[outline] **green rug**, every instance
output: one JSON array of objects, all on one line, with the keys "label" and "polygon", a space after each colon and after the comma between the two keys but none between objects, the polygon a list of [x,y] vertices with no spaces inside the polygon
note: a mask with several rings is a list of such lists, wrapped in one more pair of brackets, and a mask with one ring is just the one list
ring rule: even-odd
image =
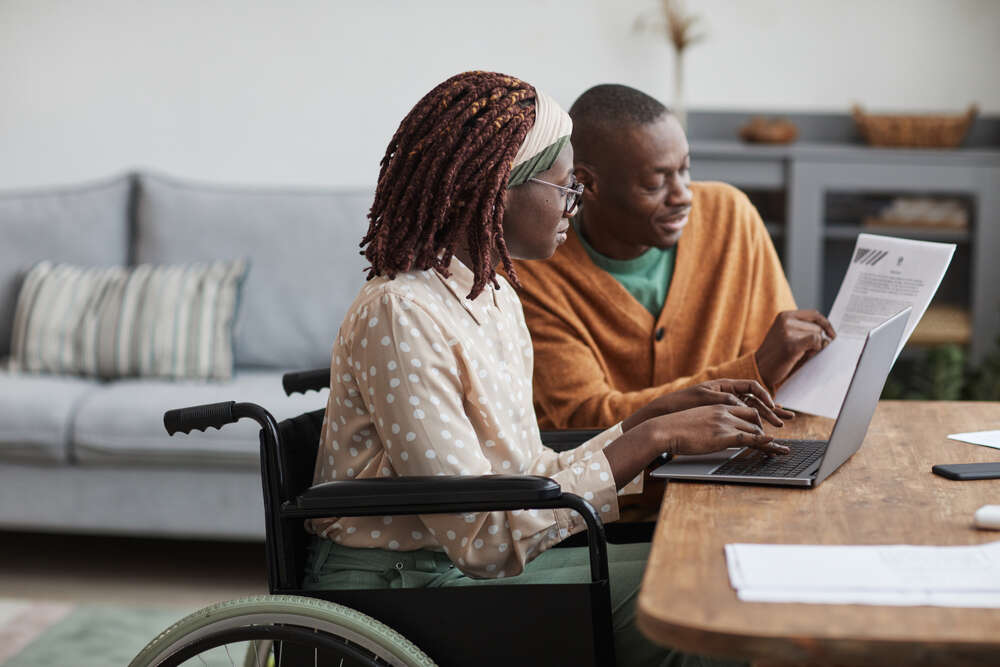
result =
[{"label": "green rug", "polygon": [[[0,666],[9,667],[124,667],[150,640],[173,623],[194,610],[183,608],[149,608],[94,604],[73,604],[11,600],[0,600]],[[205,658],[204,663],[195,659],[195,665],[231,665],[229,658],[223,653]],[[235,650],[233,657],[239,665],[242,653]]]}]

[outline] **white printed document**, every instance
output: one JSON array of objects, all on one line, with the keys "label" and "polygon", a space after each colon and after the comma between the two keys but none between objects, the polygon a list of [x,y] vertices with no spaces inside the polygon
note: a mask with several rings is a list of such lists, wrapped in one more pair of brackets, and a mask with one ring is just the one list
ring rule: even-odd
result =
[{"label": "white printed document", "polygon": [[836,546],[745,544],[727,544],[725,550],[730,580],[740,599],[744,601],[843,604],[922,605],[1000,608],[1000,542],[971,546],[945,547],[901,545],[881,546]]},{"label": "white printed document", "polygon": [[828,317],[837,335],[827,347],[799,368],[776,392],[775,399],[786,408],[836,419],[845,396],[868,331],[882,323],[908,306],[912,308],[897,355],[915,328],[935,293],[948,267],[955,249],[955,244],[918,241],[868,234],[859,234],[849,267]]},{"label": "white printed document", "polygon": [[1000,430],[990,430],[986,431],[972,432],[949,434],[947,438],[972,444],[1000,449]]}]

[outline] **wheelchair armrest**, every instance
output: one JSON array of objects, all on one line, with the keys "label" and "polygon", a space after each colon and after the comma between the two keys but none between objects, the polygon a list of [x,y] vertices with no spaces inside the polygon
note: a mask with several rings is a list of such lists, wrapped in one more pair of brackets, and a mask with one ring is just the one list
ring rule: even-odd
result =
[{"label": "wheelchair armrest", "polygon": [[330,387],[330,368],[326,367],[303,371],[298,371],[285,373],[282,378],[282,384],[286,395],[291,395],[297,393],[305,393],[311,390],[319,391]]},{"label": "wheelchair armrest", "polygon": [[446,511],[449,506],[495,502],[502,503],[522,503],[529,505],[536,502],[556,499],[561,496],[561,488],[557,483],[547,477],[504,475],[482,476],[431,476],[365,479],[323,483],[310,487],[293,501],[292,506],[302,510],[327,510],[337,512],[362,508],[377,513],[387,513],[397,510],[409,511],[415,506],[440,506]]},{"label": "wheelchair armrest", "polygon": [[607,542],[603,523],[594,508],[582,498],[570,493],[563,493],[559,484],[549,478],[536,476],[488,475],[484,476],[448,476],[381,478],[322,483],[308,488],[294,500],[283,504],[279,513],[280,519],[299,519],[329,516],[357,516],[441,514],[524,509],[569,508],[578,513],[586,523],[592,582],[608,581]]},{"label": "wheelchair armrest", "polygon": [[558,452],[569,450],[578,446],[601,433],[607,429],[569,429],[565,430],[545,430],[541,431],[541,440],[544,445]]}]

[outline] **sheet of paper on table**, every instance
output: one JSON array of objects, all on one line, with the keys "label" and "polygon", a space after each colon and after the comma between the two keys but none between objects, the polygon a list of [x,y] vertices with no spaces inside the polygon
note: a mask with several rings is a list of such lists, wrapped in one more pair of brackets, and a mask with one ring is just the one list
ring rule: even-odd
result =
[{"label": "sheet of paper on table", "polygon": [[944,547],[900,545],[880,546],[848,546],[727,544],[725,548],[730,581],[742,601],[791,602],[836,604],[921,605],[1000,608],[1000,541],[974,546]]},{"label": "sheet of paper on table", "polygon": [[775,399],[787,408],[834,419],[839,412],[868,331],[909,306],[913,309],[907,323],[897,356],[920,320],[945,274],[955,249],[955,244],[918,241],[861,233],[857,239],[851,261],[828,318],[838,335],[826,348],[799,368],[776,392]]},{"label": "sheet of paper on table", "polygon": [[989,430],[985,431],[950,434],[947,437],[951,439],[972,444],[1000,449],[1000,430]]}]

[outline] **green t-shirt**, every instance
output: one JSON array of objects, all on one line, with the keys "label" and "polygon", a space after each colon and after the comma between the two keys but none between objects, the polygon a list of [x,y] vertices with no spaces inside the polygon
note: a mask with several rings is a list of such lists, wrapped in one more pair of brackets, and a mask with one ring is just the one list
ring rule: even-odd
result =
[{"label": "green t-shirt", "polygon": [[576,232],[583,246],[595,265],[609,273],[642,305],[656,318],[661,311],[668,292],[674,266],[675,246],[668,249],[651,248],[636,258],[625,260],[618,260],[607,257],[594,250],[584,238],[579,226],[574,222]]}]

